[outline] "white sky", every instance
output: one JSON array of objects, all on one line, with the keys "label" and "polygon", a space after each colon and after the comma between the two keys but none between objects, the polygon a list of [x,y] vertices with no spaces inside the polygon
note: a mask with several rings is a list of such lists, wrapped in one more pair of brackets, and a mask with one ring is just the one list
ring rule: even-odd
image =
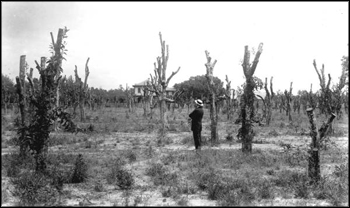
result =
[{"label": "white sky", "polygon": [[348,56],[349,23],[348,2],[1,2],[2,18],[2,73],[13,79],[19,74],[19,61],[21,55],[26,55],[29,66],[34,68],[34,76],[39,77],[34,60],[40,61],[41,56],[50,56],[49,47],[51,40],[50,32],[53,32],[55,39],[59,28],[66,26],[70,30],[67,34],[67,61],[63,62],[63,73],[68,76],[74,74],[74,66],[78,65],[78,75],[83,78],[86,59],[90,57],[89,65],[90,73],[88,80],[89,86],[106,89],[117,89],[120,84],[129,86],[147,79],[153,71],[156,57],[161,55],[159,31],[169,48],[169,56],[167,77],[180,66],[180,71],[171,79],[170,86],[188,80],[191,76],[204,75],[206,71],[205,65],[206,61],[205,50],[209,51],[212,58],[217,60],[213,75],[219,77],[225,84],[225,74],[231,81],[231,86],[235,89],[244,82],[241,61],[243,57],[245,44],[256,49],[261,41],[264,46],[255,75],[263,80],[273,76],[274,91],[288,89],[293,80],[293,95],[299,90],[309,89],[312,82],[314,91],[319,89],[319,81],[312,64],[315,58],[319,68],[324,64],[326,74],[330,73],[333,81],[337,82],[341,72],[341,59],[343,55]]}]

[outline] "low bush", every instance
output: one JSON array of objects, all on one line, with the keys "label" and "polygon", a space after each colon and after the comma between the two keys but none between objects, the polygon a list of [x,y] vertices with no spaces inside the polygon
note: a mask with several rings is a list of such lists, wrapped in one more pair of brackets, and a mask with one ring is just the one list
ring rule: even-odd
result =
[{"label": "low bush", "polygon": [[169,173],[168,171],[162,163],[152,163],[148,169],[146,171],[146,175],[151,176],[155,186],[164,185],[162,186],[169,185],[173,186],[176,185],[178,182],[178,177],[177,173]]},{"label": "low bush", "polygon": [[57,198],[59,193],[58,193],[57,189],[52,186],[52,180],[44,174],[31,171],[26,171],[17,177],[11,179],[10,182],[14,185],[13,195],[19,199],[19,205],[22,206],[47,205],[51,205],[55,202]]},{"label": "low bush", "polygon": [[123,190],[129,189],[134,185],[135,181],[133,176],[131,172],[124,169],[118,169],[117,171],[116,169],[116,174],[115,176],[117,180],[116,181],[116,185],[120,187]]},{"label": "low bush", "polygon": [[73,183],[81,183],[86,181],[88,177],[88,172],[87,174],[88,168],[88,167],[86,163],[81,154],[79,154],[76,160],[75,165],[73,171],[72,177],[70,182]]},{"label": "low bush", "polygon": [[96,183],[95,181],[94,187],[94,191],[98,192],[102,192],[106,190],[105,189],[103,185],[104,184],[100,182],[102,181],[97,181]]},{"label": "low bush", "polygon": [[107,175],[106,177],[108,185],[109,184],[114,184],[121,188],[123,190],[129,189],[134,185],[135,181],[133,176],[131,172],[124,169],[123,165],[127,164],[126,163],[121,157],[117,157],[116,159],[113,159],[112,164],[111,168],[110,166],[110,171]]},{"label": "low bush", "polygon": [[123,155],[126,159],[127,158],[130,163],[135,162],[137,158],[136,153],[132,150],[127,150],[127,151],[123,153]]}]

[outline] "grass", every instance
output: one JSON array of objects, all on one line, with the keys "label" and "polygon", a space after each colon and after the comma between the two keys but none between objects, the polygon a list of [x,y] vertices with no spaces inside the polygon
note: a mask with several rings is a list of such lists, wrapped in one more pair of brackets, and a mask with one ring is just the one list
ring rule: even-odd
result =
[{"label": "grass", "polygon": [[[93,195],[100,195],[102,201],[108,201],[107,193],[126,193],[118,195],[118,205],[143,205],[147,203],[146,197],[142,193],[148,191],[157,192],[161,197],[174,199],[174,205],[186,206],[192,203],[188,196],[193,194],[201,195],[221,206],[236,206],[261,205],[264,200],[273,200],[279,197],[283,199],[299,199],[305,202],[317,199],[336,206],[348,203],[348,173],[347,152],[337,146],[337,138],[348,135],[347,124],[347,116],[335,121],[336,137],[330,137],[334,143],[321,152],[321,182],[316,185],[309,183],[307,176],[307,158],[306,149],[311,139],[301,133],[309,130],[307,115],[292,112],[293,122],[289,123],[285,114],[274,111],[270,126],[254,126],[255,135],[252,154],[244,154],[238,149],[216,149],[224,145],[240,145],[235,136],[239,127],[222,115],[218,125],[220,143],[215,147],[206,144],[199,155],[186,149],[193,145],[192,133],[187,126],[187,110],[168,115],[169,128],[161,148],[157,144],[159,126],[158,111],[154,111],[153,119],[142,116],[143,110],[139,109],[134,113],[128,113],[126,118],[126,108],[105,108],[95,111],[86,110],[86,114],[95,119],[90,120],[94,126],[94,132],[73,134],[62,132],[52,132],[49,143],[53,148],[49,150],[48,165],[51,174],[46,175],[47,184],[63,184],[61,196],[66,199],[80,198],[67,190],[67,186],[78,191],[83,190]],[[4,154],[2,158],[2,178],[18,179],[17,184],[25,179],[23,173],[28,173],[32,161],[29,157],[24,161],[18,160],[15,154]],[[47,190],[38,185],[37,189],[40,196],[46,191],[41,202],[34,200],[34,204],[47,204],[57,197],[55,185],[46,185],[53,189]],[[14,142],[13,135],[9,129],[11,125],[3,125],[2,147],[13,147]],[[205,108],[202,137],[208,141],[210,136],[210,124],[209,111]],[[78,171],[76,162],[78,154],[82,154],[86,166]],[[76,185],[70,181],[74,172],[78,175],[85,175]],[[276,149],[260,149],[258,145],[272,145],[276,145]],[[317,115],[316,121],[318,128],[326,118]],[[15,115],[8,114],[3,120],[10,121]],[[9,197],[2,188],[5,202]],[[180,146],[180,149],[166,149],[172,146]],[[22,205],[33,203],[23,200]],[[292,147],[283,149],[288,143]],[[28,178],[35,176],[27,174]]]}]

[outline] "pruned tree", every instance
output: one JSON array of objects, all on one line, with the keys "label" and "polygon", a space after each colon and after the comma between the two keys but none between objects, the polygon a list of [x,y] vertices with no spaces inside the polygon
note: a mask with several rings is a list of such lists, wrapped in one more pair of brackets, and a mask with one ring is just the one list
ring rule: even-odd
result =
[{"label": "pruned tree", "polygon": [[290,83],[290,87],[289,91],[285,90],[284,92],[285,100],[285,104],[286,116],[288,116],[289,122],[292,122],[291,112],[291,108],[292,94],[292,86],[293,82]]},{"label": "pruned tree", "polygon": [[300,114],[301,103],[301,99],[300,95],[295,95],[297,96],[293,96],[293,112],[298,112],[296,113]]},{"label": "pruned tree", "polygon": [[218,140],[218,129],[217,131],[218,114],[216,104],[217,94],[213,79],[213,72],[216,62],[217,64],[217,59],[213,62],[211,62],[211,58],[208,51],[205,51],[207,62],[206,64],[205,62],[206,70],[206,75],[208,86],[210,92],[210,96],[209,100],[210,104],[210,109],[211,129],[211,142],[215,144]]},{"label": "pruned tree", "polygon": [[246,83],[244,89],[244,93],[241,97],[240,105],[241,109],[241,119],[242,125],[239,131],[239,137],[242,138],[242,151],[247,153],[252,151],[252,141],[254,137],[253,127],[253,123],[256,122],[255,116],[254,103],[255,96],[253,91],[256,87],[256,83],[254,82],[253,77],[255,71],[261,54],[263,50],[263,43],[260,43],[257,53],[255,55],[254,61],[250,64],[250,52],[247,45],[245,47],[244,56],[242,66],[244,74],[246,79]]},{"label": "pruned tree", "polygon": [[[46,158],[48,150],[48,144],[50,129],[55,119],[55,113],[57,102],[57,90],[61,77],[58,72],[62,70],[62,69],[59,63],[63,56],[60,54],[55,53],[51,56],[46,67],[46,58],[41,57],[41,62],[40,66],[36,60],[35,63],[40,75],[39,83],[33,81],[33,69],[31,68],[27,76],[29,83],[28,103],[30,116],[26,116],[25,91],[24,78],[27,65],[25,61],[25,56],[21,56],[20,61],[20,77],[16,77],[17,87],[17,92],[19,96],[19,103],[21,111],[21,122],[17,124],[19,137],[20,155],[25,156],[28,150],[34,156],[36,164],[35,168],[37,172],[46,170]],[[59,48],[58,53],[62,52],[62,43],[58,46]],[[35,83],[40,85],[38,86],[34,86]]]},{"label": "pruned tree", "polygon": [[310,86],[310,90],[307,95],[307,97],[308,107],[311,108],[316,109],[317,105],[317,98],[315,94],[313,93],[312,88],[312,83]]},{"label": "pruned tree", "polygon": [[166,77],[166,73],[168,60],[169,58],[169,49],[168,45],[165,45],[165,41],[162,40],[162,36],[160,32],[159,34],[161,46],[161,57],[157,56],[157,62],[154,63],[154,76],[150,75],[152,88],[147,90],[155,93],[158,98],[159,105],[160,109],[161,133],[161,137],[159,138],[163,138],[165,134],[165,129],[167,125],[166,116],[166,102],[173,102],[173,100],[169,99],[166,98],[166,89],[172,77],[178,73],[180,69],[180,67],[167,78]]},{"label": "pruned tree", "polygon": [[131,113],[135,112],[134,111],[134,90],[131,89],[131,87],[130,89],[126,83],[126,87],[124,91],[126,98],[128,110]]},{"label": "pruned tree", "polygon": [[313,60],[313,65],[318,76],[320,83],[321,91],[320,98],[318,101],[319,105],[318,106],[321,114],[325,114],[328,117],[333,111],[331,104],[332,102],[332,93],[330,88],[331,78],[330,74],[328,74],[328,81],[326,85],[326,80],[324,70],[324,64],[322,64],[322,68],[320,69],[320,73],[318,69],[317,70],[317,65],[315,60]]},{"label": "pruned tree", "polygon": [[83,83],[82,81],[78,74],[77,66],[75,64],[75,71],[74,69],[75,77],[75,86],[77,87],[77,91],[78,103],[80,111],[80,120],[83,121],[85,120],[85,103],[87,96],[87,92],[88,88],[87,81],[90,71],[89,70],[88,63],[90,59],[91,58],[88,58],[85,65],[85,78]]},{"label": "pruned tree", "polygon": [[317,134],[316,120],[314,116],[313,110],[315,109],[311,108],[308,108],[307,110],[307,114],[309,119],[310,125],[310,135],[312,139],[308,152],[309,154],[308,163],[308,175],[312,180],[314,182],[318,182],[320,179],[321,174],[320,169],[320,145],[322,141],[325,137],[326,133],[332,122],[336,116],[333,112],[327,122],[322,125],[319,129]]},{"label": "pruned tree", "polygon": [[[153,93],[147,89],[151,88],[151,83],[150,85],[149,79],[146,83],[146,87],[145,85],[142,89],[142,94],[143,92],[141,99],[144,112],[143,116],[147,116],[149,114],[148,112],[149,110],[152,111],[151,104],[153,100]],[[149,113],[152,114],[152,112]]]},{"label": "pruned tree", "polygon": [[[340,78],[339,76],[339,81],[333,86],[332,93],[332,100],[331,105],[332,111],[336,113],[337,114],[337,118],[340,119],[342,116],[342,112],[341,110],[343,101],[342,100],[346,92],[343,89],[346,87],[344,86],[348,86],[348,66],[343,63],[346,61],[343,61],[342,66],[342,70]],[[348,64],[348,60],[346,63]]]},{"label": "pruned tree", "polygon": [[27,138],[26,118],[25,97],[26,97],[25,92],[25,87],[24,83],[26,67],[27,64],[25,58],[26,60],[26,55],[22,55],[20,58],[20,70],[19,77],[16,77],[16,91],[18,95],[18,101],[20,112],[21,118],[20,122],[18,119],[16,125],[19,127],[17,132],[19,135],[19,144],[20,150],[19,154],[21,157],[25,157],[27,148],[29,146]]},{"label": "pruned tree", "polygon": [[[233,101],[235,94],[235,90],[233,89],[231,89],[231,81],[229,81],[227,74],[225,79],[226,83],[226,88],[224,93],[226,101],[226,109],[227,119],[230,120],[232,113],[233,115],[234,107],[234,99]],[[231,90],[232,92],[232,98],[231,95]]]},{"label": "pruned tree", "polygon": [[265,82],[264,87],[266,93],[265,98],[263,98],[259,95],[257,95],[263,102],[264,106],[263,113],[263,119],[264,117],[266,121],[266,125],[269,126],[272,116],[272,99],[273,99],[275,95],[273,91],[273,87],[272,83],[273,77],[271,77],[270,82],[270,91],[269,91],[267,82],[267,78],[265,78]]},{"label": "pruned tree", "polygon": [[[66,26],[65,28],[60,28],[58,31],[57,37],[57,41],[55,43],[52,31],[50,34],[51,36],[52,43],[51,47],[53,56],[55,57],[54,61],[55,61],[54,65],[56,65],[58,69],[56,73],[57,73],[56,78],[57,79],[63,71],[62,66],[62,62],[64,58],[63,55],[65,55],[67,50],[65,48],[66,43],[64,40],[64,38],[68,38],[67,37],[66,33],[69,31]],[[56,90],[56,107],[59,107],[60,98],[60,84],[58,81],[58,86]]]}]

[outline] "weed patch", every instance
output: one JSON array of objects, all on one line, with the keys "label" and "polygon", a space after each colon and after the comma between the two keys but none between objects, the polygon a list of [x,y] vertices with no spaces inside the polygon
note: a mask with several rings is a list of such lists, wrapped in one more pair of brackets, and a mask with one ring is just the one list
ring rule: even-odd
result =
[{"label": "weed patch", "polygon": [[13,195],[19,199],[19,205],[22,206],[47,205],[52,205],[55,201],[58,196],[58,192],[51,184],[51,179],[44,175],[44,174],[31,171],[25,171],[24,173],[17,177],[11,179],[11,183],[13,184],[14,188]]}]

